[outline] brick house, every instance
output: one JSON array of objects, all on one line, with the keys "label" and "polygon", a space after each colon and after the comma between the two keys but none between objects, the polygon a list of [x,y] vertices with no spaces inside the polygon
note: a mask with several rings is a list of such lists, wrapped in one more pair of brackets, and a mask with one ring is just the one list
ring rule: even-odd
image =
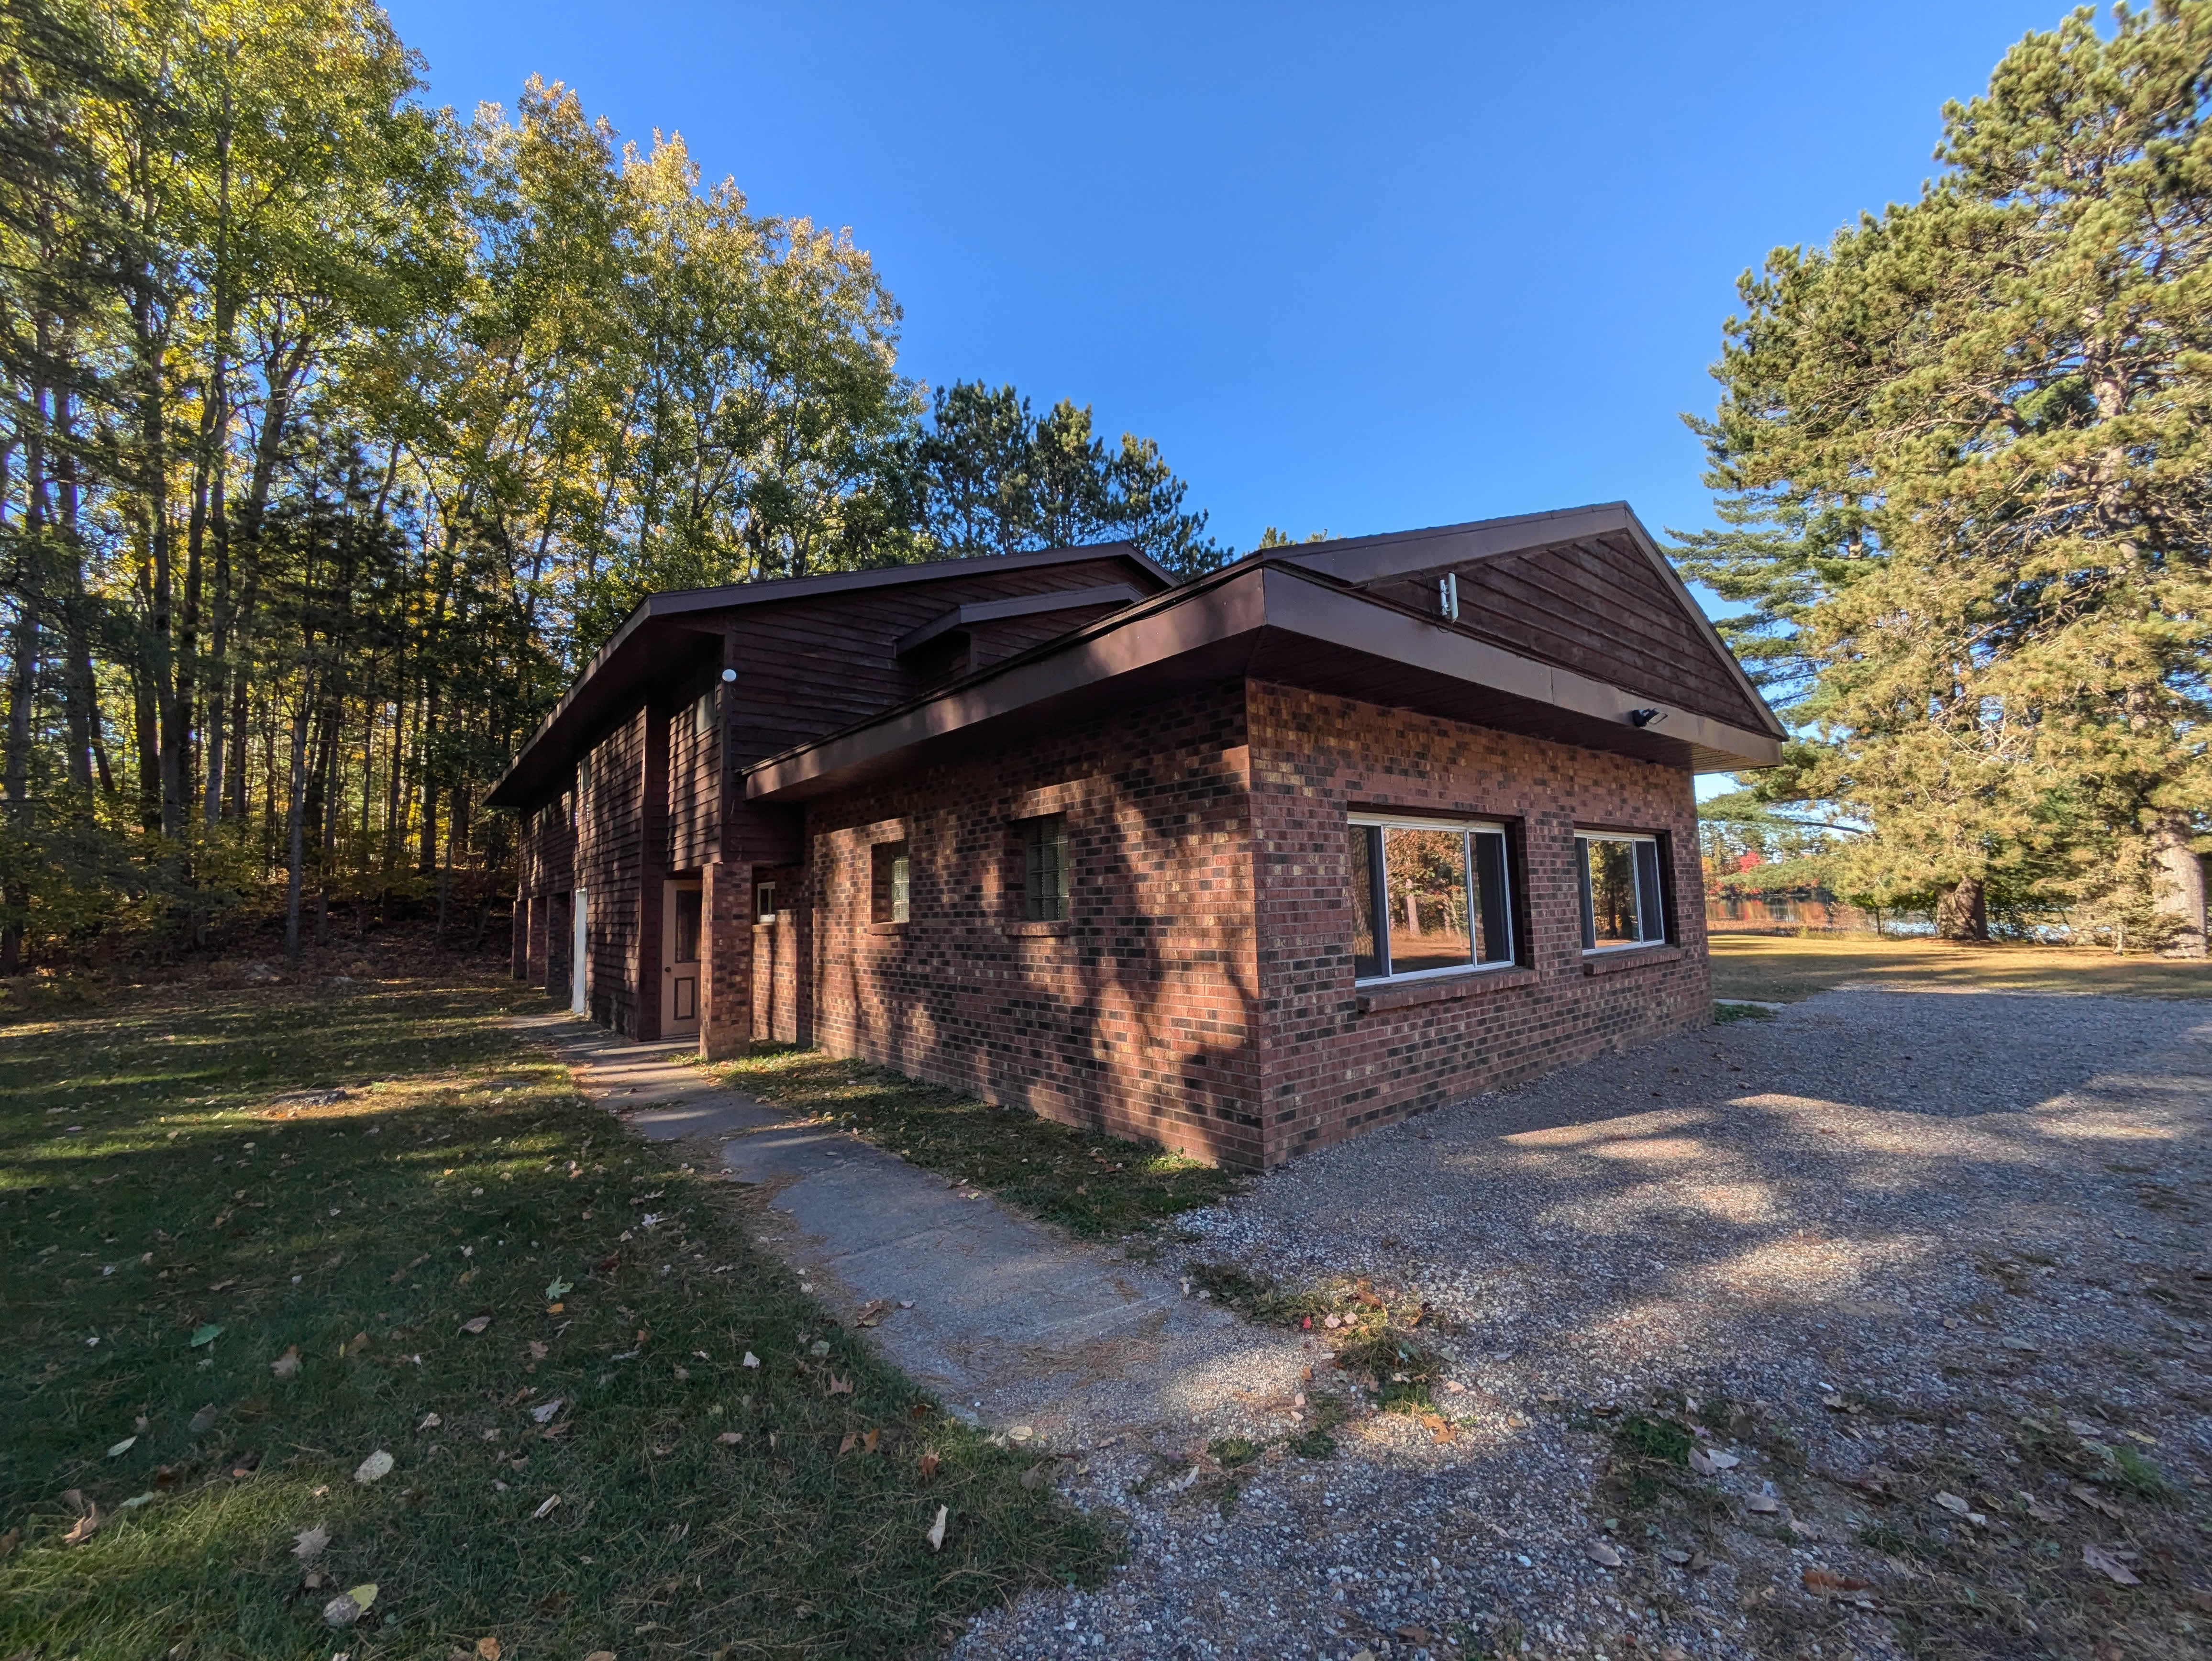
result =
[{"label": "brick house", "polygon": [[514,972],[635,1039],[697,1037],[710,1058],[765,1040],[810,1043],[1051,1116],[1255,1170],[1401,1116],[1711,1019],[1692,776],[1772,764],[1784,733],[1632,513],[1617,504],[1264,551],[1182,584],[1122,545],[954,561],[652,597],[624,624],[532,739],[490,798],[524,821]]}]

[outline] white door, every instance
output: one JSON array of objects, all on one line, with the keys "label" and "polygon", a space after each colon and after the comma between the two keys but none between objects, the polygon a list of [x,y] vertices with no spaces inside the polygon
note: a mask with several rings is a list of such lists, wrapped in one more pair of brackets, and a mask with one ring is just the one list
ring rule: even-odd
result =
[{"label": "white door", "polygon": [[574,892],[572,906],[573,928],[570,1011],[581,1015],[586,1009],[587,978],[586,949],[588,939],[586,892],[580,888]]}]

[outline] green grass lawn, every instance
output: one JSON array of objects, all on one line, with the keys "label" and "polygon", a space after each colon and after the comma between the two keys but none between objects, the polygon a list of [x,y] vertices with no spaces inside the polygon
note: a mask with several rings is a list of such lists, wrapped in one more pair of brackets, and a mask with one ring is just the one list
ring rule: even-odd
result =
[{"label": "green grass lawn", "polygon": [[1138,1232],[1182,1211],[1210,1203],[1234,1189],[1233,1174],[1163,1149],[1081,1131],[1024,1110],[995,1108],[952,1089],[918,1082],[884,1068],[808,1050],[768,1050],[714,1069],[722,1081],[780,1106],[836,1123],[924,1168],[965,1179],[1034,1215],[1087,1238],[1111,1238]]},{"label": "green grass lawn", "polygon": [[[752,1247],[725,1196],[581,1101],[562,1069],[496,1025],[505,987],[459,974],[441,979],[219,994],[148,988],[70,1018],[0,1025],[0,1655],[167,1658],[445,1655],[495,1637],[507,1658],[898,1655],[931,1650],[950,1622],[1042,1577],[1091,1579],[1110,1558],[1111,1540],[1057,1500],[1039,1470],[948,1419]],[[323,1610],[338,1591],[373,1584],[377,1592],[358,1625],[334,1633]],[[941,1550],[927,1538],[940,1506],[948,1511]],[[329,1538],[310,1558],[297,1543],[311,1530]],[[381,1453],[390,1474],[356,1479]]]},{"label": "green grass lawn", "polygon": [[2212,998],[2212,964],[2139,956],[2127,957],[2086,947],[1997,945],[1961,946],[1930,940],[1882,940],[1865,935],[1796,936],[1717,933],[1710,936],[1715,995],[1718,997],[1794,1002],[1849,980],[1926,989],[2091,993],[2172,998]]}]

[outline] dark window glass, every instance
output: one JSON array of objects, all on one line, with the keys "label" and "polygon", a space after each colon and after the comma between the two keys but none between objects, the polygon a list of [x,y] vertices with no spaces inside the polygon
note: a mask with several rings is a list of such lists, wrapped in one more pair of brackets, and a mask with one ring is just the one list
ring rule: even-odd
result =
[{"label": "dark window glass", "polygon": [[879,923],[909,921],[910,864],[907,843],[876,843],[872,849],[872,921]]},{"label": "dark window glass", "polygon": [[1474,960],[1485,964],[1511,962],[1514,957],[1507,873],[1506,840],[1503,831],[1476,830],[1468,837],[1474,855]]},{"label": "dark window glass", "polygon": [[699,959],[699,949],[702,928],[702,890],[694,888],[678,888],[675,893],[673,957],[676,963],[696,963]]},{"label": "dark window glass", "polygon": [[1469,964],[1474,961],[1470,934],[1466,832],[1436,829],[1384,827],[1384,848],[1390,973],[1402,975]]},{"label": "dark window glass", "polygon": [[1054,814],[1023,821],[1019,825],[1023,871],[1022,901],[1024,921],[1059,921],[1066,918],[1068,904],[1067,841],[1065,816]]},{"label": "dark window glass", "polygon": [[1378,940],[1376,897],[1382,886],[1381,829],[1376,826],[1354,824],[1348,827],[1347,879],[1352,898],[1354,971],[1357,978],[1376,978],[1385,972]]},{"label": "dark window glass", "polygon": [[1583,947],[1586,951],[1595,949],[1596,940],[1589,852],[1589,845],[1587,839],[1577,838],[1580,920]]},{"label": "dark window glass", "polygon": [[773,882],[763,882],[756,885],[756,920],[761,922],[773,921],[776,910],[776,885]]},{"label": "dark window glass", "polygon": [[1654,841],[1639,841],[1634,844],[1638,872],[1639,909],[1639,938],[1650,943],[1663,940],[1666,935],[1658,844]]}]

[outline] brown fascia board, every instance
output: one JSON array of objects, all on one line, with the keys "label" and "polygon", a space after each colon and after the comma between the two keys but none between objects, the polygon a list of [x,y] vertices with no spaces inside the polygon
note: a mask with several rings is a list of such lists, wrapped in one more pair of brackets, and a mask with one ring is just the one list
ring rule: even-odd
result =
[{"label": "brown fascia board", "polygon": [[1103,605],[1125,605],[1145,597],[1132,584],[1118,583],[1075,590],[1060,590],[961,605],[902,637],[895,646],[896,655],[904,656],[947,632],[986,622],[1060,611]]},{"label": "brown fascia board", "polygon": [[[1177,579],[1132,543],[1111,543],[999,556],[982,556],[652,594],[634,608],[537,728],[485,799],[489,806],[527,808],[537,794],[529,788],[532,776],[544,770],[541,745],[575,741],[604,714],[602,691],[616,697],[635,684],[641,675],[620,672],[653,637],[683,631],[719,633],[702,615],[750,606],[972,575],[983,561],[1002,568],[1028,569],[1108,557],[1124,557],[1165,587],[1173,587]],[[655,652],[642,668],[657,667],[662,655]]]},{"label": "brown fascia board", "polygon": [[1625,501],[1338,541],[1279,551],[1284,560],[1359,585],[1608,535],[1626,534],[1656,572],[1777,739],[1786,739],[1788,733],[1656,543]]},{"label": "brown fascia board", "polygon": [[[935,696],[755,764],[744,774],[748,798],[799,800],[896,768],[902,751],[946,740],[1042,706],[1066,709],[1117,682],[1170,669],[1181,659],[1201,663],[1212,673],[1259,672],[1297,684],[1299,652],[1327,651],[1382,662],[1440,684],[1496,695],[1498,707],[1551,711],[1586,736],[1603,736],[1625,752],[1667,758],[1705,770],[1771,766],[1780,757],[1776,737],[1741,729],[1498,647],[1383,599],[1286,563],[1249,562],[1089,625]],[[1656,707],[1665,719],[1642,732],[1628,725],[1628,712]],[[1285,654],[1262,648],[1272,639],[1299,649]]]}]

